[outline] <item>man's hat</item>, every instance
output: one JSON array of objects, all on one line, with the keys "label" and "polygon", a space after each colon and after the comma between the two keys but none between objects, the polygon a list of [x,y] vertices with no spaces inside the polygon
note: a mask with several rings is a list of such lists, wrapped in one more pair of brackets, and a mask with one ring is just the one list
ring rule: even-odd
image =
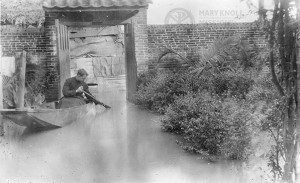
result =
[{"label": "man's hat", "polygon": [[79,76],[83,76],[84,75],[88,76],[88,74],[85,69],[79,69],[77,72],[78,77]]}]

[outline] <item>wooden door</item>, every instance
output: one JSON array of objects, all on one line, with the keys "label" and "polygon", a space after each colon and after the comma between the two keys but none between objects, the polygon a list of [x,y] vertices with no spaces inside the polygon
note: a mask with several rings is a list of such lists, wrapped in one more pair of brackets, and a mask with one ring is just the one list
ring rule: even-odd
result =
[{"label": "wooden door", "polygon": [[57,41],[57,53],[59,64],[59,79],[60,77],[58,88],[59,98],[63,97],[62,96],[62,91],[63,85],[66,79],[70,77],[70,54],[69,35],[68,27],[62,24],[57,18],[55,21]]},{"label": "wooden door", "polygon": [[130,23],[124,25],[125,39],[125,60],[126,64],[125,68],[126,72],[126,86],[127,94],[126,96],[128,101],[132,102],[134,95],[136,92],[137,88],[136,83],[137,85],[137,65],[135,53],[135,45],[134,28],[132,23]]}]

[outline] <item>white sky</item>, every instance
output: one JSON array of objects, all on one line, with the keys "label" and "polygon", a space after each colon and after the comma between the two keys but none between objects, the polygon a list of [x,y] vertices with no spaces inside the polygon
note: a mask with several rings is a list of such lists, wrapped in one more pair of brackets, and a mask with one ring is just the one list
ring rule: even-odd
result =
[{"label": "white sky", "polygon": [[[207,17],[200,16],[200,12],[204,10],[207,11],[213,10],[215,11],[231,11],[233,10],[237,12],[249,13],[249,9],[245,1],[241,2],[241,0],[151,0],[154,2],[149,5],[148,12],[148,24],[164,24],[167,13],[171,10],[175,8],[183,8],[191,12],[195,19],[195,23],[199,23],[201,21],[205,21],[202,19],[207,19]],[[252,14],[239,19],[233,17],[227,17],[227,19],[232,19],[232,21],[243,21],[247,22],[255,20],[256,15]],[[212,17],[217,20],[221,20],[222,16],[216,14]],[[256,7],[258,0],[252,0]],[[270,0],[265,0],[265,4],[267,4],[266,2]]]}]

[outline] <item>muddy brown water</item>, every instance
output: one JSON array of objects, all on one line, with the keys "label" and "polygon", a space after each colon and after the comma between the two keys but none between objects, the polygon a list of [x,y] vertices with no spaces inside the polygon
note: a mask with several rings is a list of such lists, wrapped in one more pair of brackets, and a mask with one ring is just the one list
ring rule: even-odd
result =
[{"label": "muddy brown water", "polygon": [[229,183],[254,182],[243,173],[239,162],[224,162],[212,163],[202,159],[198,156],[184,152],[176,143],[177,136],[162,132],[160,128],[159,117],[125,101],[125,81],[122,77],[113,79],[99,80],[100,86],[91,89],[101,101],[112,106],[112,109],[96,116],[90,115],[63,128],[41,132],[32,132],[12,124],[6,124],[6,134],[0,141],[0,182],[15,183],[119,183]]}]

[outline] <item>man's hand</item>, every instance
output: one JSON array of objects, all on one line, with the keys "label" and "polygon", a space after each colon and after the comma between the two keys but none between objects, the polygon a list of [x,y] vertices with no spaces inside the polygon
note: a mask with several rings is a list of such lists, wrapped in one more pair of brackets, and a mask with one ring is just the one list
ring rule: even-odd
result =
[{"label": "man's hand", "polygon": [[76,93],[81,93],[85,90],[83,90],[83,86],[80,86],[76,91]]}]

